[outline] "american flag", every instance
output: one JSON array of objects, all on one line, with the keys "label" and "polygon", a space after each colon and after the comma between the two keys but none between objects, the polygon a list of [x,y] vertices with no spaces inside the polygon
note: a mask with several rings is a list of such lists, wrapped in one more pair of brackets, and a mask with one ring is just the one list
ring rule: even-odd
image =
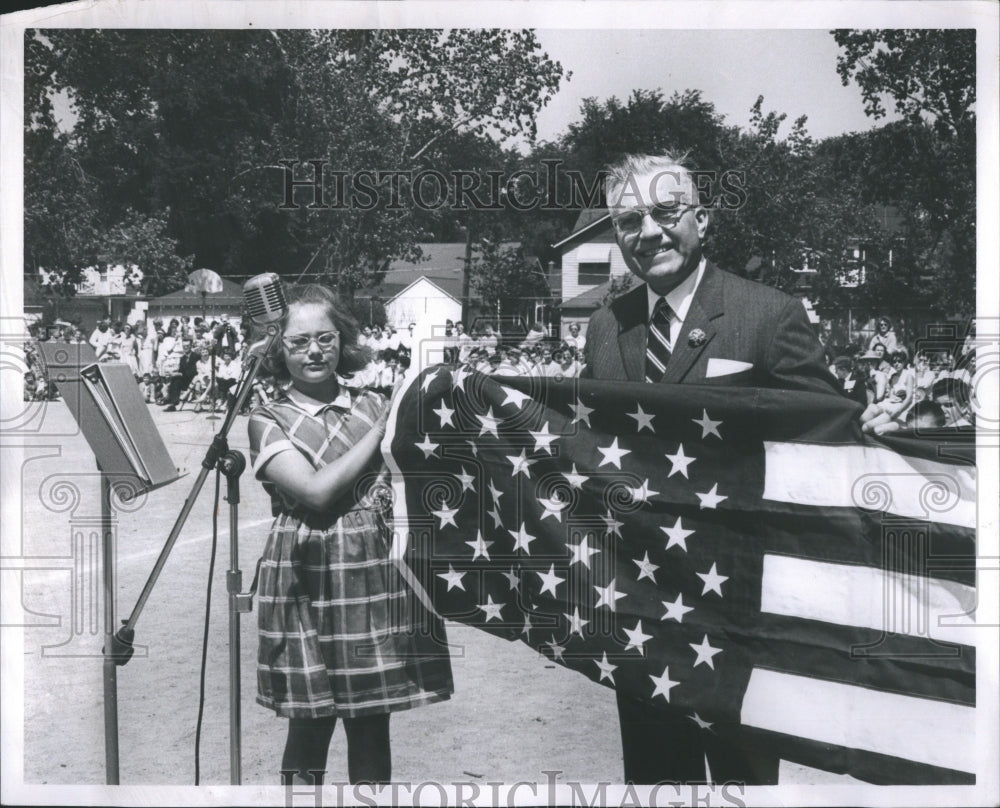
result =
[{"label": "american flag", "polygon": [[394,556],[425,605],[445,617],[518,641],[601,684],[684,715],[707,733],[749,733],[783,758],[878,783],[975,783],[975,471],[968,439],[954,434],[877,443],[861,435],[853,402],[830,395],[772,390],[485,376],[463,367],[436,366],[421,372],[395,404],[389,435],[396,491]]}]

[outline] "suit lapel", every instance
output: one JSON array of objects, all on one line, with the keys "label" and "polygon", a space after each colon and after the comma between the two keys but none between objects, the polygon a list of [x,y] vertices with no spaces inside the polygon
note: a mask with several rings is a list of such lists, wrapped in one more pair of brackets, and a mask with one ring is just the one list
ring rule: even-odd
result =
[{"label": "suit lapel", "polygon": [[628,380],[640,382],[645,381],[645,357],[647,333],[648,301],[645,283],[616,300],[617,314],[619,325],[618,347]]},{"label": "suit lapel", "polygon": [[[705,271],[690,306],[662,380],[665,383],[676,383],[682,381],[698,358],[711,342],[717,333],[718,327],[717,319],[724,314],[723,295],[723,279],[720,272],[710,262],[706,264]],[[691,334],[697,330],[702,331],[705,336],[704,340],[691,338]]]}]

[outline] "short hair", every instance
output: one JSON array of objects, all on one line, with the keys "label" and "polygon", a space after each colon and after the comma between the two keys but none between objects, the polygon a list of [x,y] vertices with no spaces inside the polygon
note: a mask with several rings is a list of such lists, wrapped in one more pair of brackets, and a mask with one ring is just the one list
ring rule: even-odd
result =
[{"label": "short hair", "polygon": [[968,383],[963,380],[949,376],[936,380],[933,384],[931,390],[932,397],[935,401],[943,396],[950,397],[955,404],[967,404],[970,399],[970,388]]},{"label": "short hair", "polygon": [[905,363],[908,361],[908,356],[906,352],[902,351],[893,351],[890,356],[890,362],[894,363],[897,361],[901,361]]},{"label": "short hair", "polygon": [[697,185],[692,175],[693,168],[687,162],[687,153],[679,155],[667,152],[660,155],[637,154],[627,156],[618,162],[608,166],[605,172],[605,201],[609,210],[613,210],[616,206],[615,192],[637,174],[645,174],[653,172],[672,172],[678,169],[686,176],[690,184],[688,192],[690,204],[700,204]]},{"label": "short hair", "polygon": [[292,305],[318,304],[324,307],[328,316],[340,334],[340,352],[336,371],[342,375],[354,373],[365,367],[371,359],[371,351],[365,347],[358,345],[359,324],[352,314],[346,309],[332,290],[319,284],[306,284],[286,287],[285,296],[288,308],[278,324],[279,338],[273,341],[272,347],[266,359],[267,368],[274,376],[288,380],[289,374],[284,360],[280,337],[283,335]]},{"label": "short hair", "polygon": [[[927,428],[944,427],[947,422],[947,417],[941,405],[933,401],[926,400],[915,403],[912,407],[906,417],[905,425],[910,428],[919,427]],[[919,422],[925,419],[930,419],[932,423],[922,424]]]}]

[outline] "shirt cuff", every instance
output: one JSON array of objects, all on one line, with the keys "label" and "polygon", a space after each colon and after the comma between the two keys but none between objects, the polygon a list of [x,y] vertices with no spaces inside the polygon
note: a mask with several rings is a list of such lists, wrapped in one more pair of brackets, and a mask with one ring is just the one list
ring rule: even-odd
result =
[{"label": "shirt cuff", "polygon": [[260,480],[263,468],[271,458],[277,454],[287,450],[297,450],[293,443],[286,438],[281,440],[275,441],[262,448],[252,466],[255,478]]}]

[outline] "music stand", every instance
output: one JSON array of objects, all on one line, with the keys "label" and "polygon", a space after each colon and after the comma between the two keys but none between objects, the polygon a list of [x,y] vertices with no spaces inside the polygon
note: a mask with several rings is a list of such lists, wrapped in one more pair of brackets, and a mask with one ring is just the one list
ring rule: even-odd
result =
[{"label": "music stand", "polygon": [[103,584],[105,593],[103,654],[106,781],[110,786],[119,784],[118,714],[117,705],[117,664],[115,654],[115,619],[116,561],[111,511],[113,493],[125,501],[172,482],[180,477],[157,430],[130,368],[119,362],[98,363],[93,361],[94,351],[89,344],[40,342],[39,346],[49,379],[54,382],[94,454],[101,480],[101,491]]}]

